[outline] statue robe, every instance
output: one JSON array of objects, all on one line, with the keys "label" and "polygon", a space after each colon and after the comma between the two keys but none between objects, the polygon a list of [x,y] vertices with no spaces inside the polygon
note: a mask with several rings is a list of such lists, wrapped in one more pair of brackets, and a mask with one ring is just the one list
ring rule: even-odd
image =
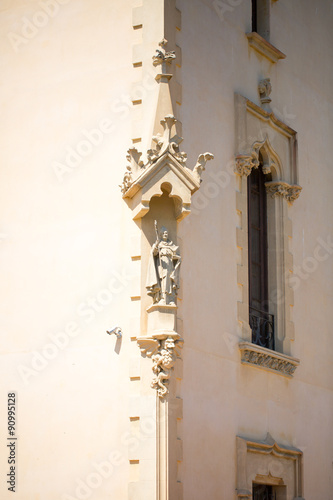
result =
[{"label": "statue robe", "polygon": [[162,240],[159,242],[158,246],[153,247],[149,260],[146,286],[148,295],[152,295],[154,302],[158,302],[162,297],[162,294],[176,295],[179,287],[179,266],[180,260],[179,247],[175,245],[169,240],[166,242]]}]

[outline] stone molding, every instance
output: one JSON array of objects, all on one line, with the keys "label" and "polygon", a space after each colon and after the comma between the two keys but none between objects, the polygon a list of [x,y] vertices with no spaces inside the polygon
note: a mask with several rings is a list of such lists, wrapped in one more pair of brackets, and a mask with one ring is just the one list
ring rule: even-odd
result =
[{"label": "stone molding", "polygon": [[124,199],[131,202],[131,207],[133,211],[133,219],[142,218],[149,210],[149,204],[152,196],[162,196],[162,186],[167,185],[171,197],[175,198],[177,202],[176,219],[180,221],[190,213],[191,199],[192,194],[199,189],[202,173],[205,169],[206,162],[215,157],[210,153],[200,154],[193,170],[186,167],[187,153],[179,151],[179,146],[183,139],[177,135],[172,136],[172,129],[177,121],[173,115],[167,115],[161,122],[163,129],[163,134],[158,134],[152,138],[156,148],[147,150],[147,161],[145,165],[140,159],[141,154],[134,148],[129,149],[127,157],[129,164],[126,169],[120,188]]},{"label": "stone molding", "polygon": [[252,486],[253,482],[275,486],[284,486],[288,492],[293,492],[291,496],[295,500],[304,500],[303,495],[303,452],[299,449],[291,446],[287,446],[277,443],[273,437],[268,433],[265,440],[257,440],[240,436],[236,436],[237,461],[237,481],[236,490],[238,499],[248,500],[252,500]]},{"label": "stone molding", "polygon": [[299,359],[259,346],[249,342],[239,342],[239,348],[241,352],[241,360],[242,364],[246,364],[265,369],[291,378],[294,374],[297,367],[300,363]]},{"label": "stone molding", "polygon": [[275,182],[269,182],[265,183],[266,188],[266,192],[271,195],[272,198],[279,196],[281,196],[286,199],[289,203],[293,203],[299,196],[302,189],[302,187],[295,185],[291,185],[285,182],[279,181]]},{"label": "stone molding", "polygon": [[153,376],[151,387],[157,390],[157,393],[160,399],[164,399],[169,392],[167,385],[169,380],[177,358],[180,358],[180,350],[182,347],[184,342],[180,335],[173,331],[167,332],[165,331],[151,336],[146,336],[137,338],[137,342],[142,354],[152,358],[153,364],[152,368]]},{"label": "stone molding", "polygon": [[276,63],[281,59],[285,59],[286,55],[279,50],[274,46],[262,37],[256,32],[252,32],[246,34],[248,40],[249,46],[259,53],[261,55],[265,57],[272,63]]}]

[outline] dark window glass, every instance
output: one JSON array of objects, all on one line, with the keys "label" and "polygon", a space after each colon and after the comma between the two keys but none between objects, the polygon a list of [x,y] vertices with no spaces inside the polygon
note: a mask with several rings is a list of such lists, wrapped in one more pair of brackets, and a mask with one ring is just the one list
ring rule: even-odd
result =
[{"label": "dark window glass", "polygon": [[257,0],[252,0],[252,30],[253,32],[257,32]]},{"label": "dark window glass", "polygon": [[253,487],[253,497],[252,495],[253,500],[276,500],[276,496],[273,491],[273,487],[269,485],[262,485],[254,484]]},{"label": "dark window glass", "polygon": [[256,32],[266,40],[269,41],[270,31],[270,0],[252,0],[252,31]]},{"label": "dark window glass", "polygon": [[265,184],[266,180],[260,165],[258,169],[253,169],[248,179],[248,233],[249,245],[248,249],[249,253],[248,257],[249,261],[249,310],[250,316],[249,320],[252,331],[252,342],[267,348],[274,349],[274,317],[269,313],[268,306],[268,276],[267,221],[267,202]]}]

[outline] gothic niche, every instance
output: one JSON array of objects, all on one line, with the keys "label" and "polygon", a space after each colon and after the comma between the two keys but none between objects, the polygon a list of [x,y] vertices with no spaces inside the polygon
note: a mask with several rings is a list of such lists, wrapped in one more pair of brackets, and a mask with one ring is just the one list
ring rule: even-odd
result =
[{"label": "gothic niche", "polygon": [[[200,188],[201,178],[207,162],[214,157],[208,152],[199,155],[193,168],[187,168],[187,154],[179,149],[183,139],[175,133],[175,125],[177,121],[173,115],[169,113],[160,122],[163,134],[157,133],[152,139],[155,146],[147,151],[146,162],[141,160],[142,153],[133,148],[128,150],[128,164],[120,187],[124,199],[132,211],[133,218],[141,229],[141,334],[137,341],[142,353],[153,360],[153,376],[152,387],[156,389],[159,398],[165,398],[168,393],[167,384],[176,360],[179,355],[183,340],[177,331],[177,298],[180,288],[180,277],[181,255],[177,240],[177,224],[190,213],[192,194]],[[154,58],[154,64],[170,64],[174,56],[173,52],[165,52],[165,40]]]}]

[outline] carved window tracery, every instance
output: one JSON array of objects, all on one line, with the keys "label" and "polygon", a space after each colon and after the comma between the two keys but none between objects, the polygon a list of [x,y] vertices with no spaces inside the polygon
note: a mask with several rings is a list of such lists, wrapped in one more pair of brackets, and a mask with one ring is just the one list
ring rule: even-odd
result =
[{"label": "carved window tracery", "polygon": [[[297,183],[296,144],[296,132],[277,119],[272,112],[258,106],[238,94],[236,100],[237,148],[235,170],[238,180],[236,203],[236,209],[240,216],[240,223],[237,229],[237,244],[241,251],[241,261],[238,265],[238,283],[242,288],[242,301],[238,303],[238,317],[242,330],[242,341],[240,345],[242,363],[252,365],[291,377],[300,361],[291,355],[291,343],[294,339],[294,327],[291,316],[291,308],[293,304],[293,291],[289,284],[288,279],[292,272],[293,263],[290,245],[292,234],[290,208],[301,192],[301,188]],[[261,220],[251,226],[247,223],[252,216],[248,190],[253,180],[257,179],[257,198],[251,205],[258,203],[261,207],[257,214]],[[258,194],[259,178],[261,195]],[[286,358],[280,359],[279,354]]]}]

